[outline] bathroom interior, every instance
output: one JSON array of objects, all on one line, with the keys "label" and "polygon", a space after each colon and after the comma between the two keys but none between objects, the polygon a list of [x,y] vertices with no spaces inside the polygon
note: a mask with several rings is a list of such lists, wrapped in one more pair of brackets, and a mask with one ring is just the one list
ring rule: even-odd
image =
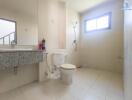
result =
[{"label": "bathroom interior", "polygon": [[132,53],[131,55],[132,47],[132,36],[131,34],[132,30],[131,25],[132,27],[132,0],[0,0],[0,100],[132,100],[132,80],[131,76],[132,70]]}]

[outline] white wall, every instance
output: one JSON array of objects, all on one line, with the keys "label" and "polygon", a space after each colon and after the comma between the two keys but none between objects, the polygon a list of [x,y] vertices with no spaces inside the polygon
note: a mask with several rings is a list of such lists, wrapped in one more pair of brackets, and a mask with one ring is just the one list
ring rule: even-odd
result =
[{"label": "white wall", "polygon": [[[124,0],[120,0],[112,2],[111,2],[100,5],[95,8],[92,9],[81,14],[81,23],[82,25],[81,32],[82,30],[81,37],[80,55],[81,61],[81,65],[86,67],[90,67],[100,69],[110,70],[111,71],[122,72],[123,64],[123,11],[121,10],[122,6],[122,1]],[[84,32],[84,22],[85,20],[90,18],[99,16],[108,12],[112,12],[112,23],[111,21],[112,26],[111,29],[106,30],[98,31],[87,33]]]},{"label": "white wall", "polygon": [[[124,76],[125,90],[125,100],[132,100],[132,18],[131,20],[132,16],[132,10],[125,10],[125,14],[124,19],[125,19],[124,23],[125,21],[124,28],[124,35],[125,39],[124,37],[125,41],[124,39],[125,43],[125,48],[124,46],[125,52],[125,61],[124,72]],[[129,0],[129,3],[132,8],[132,0]]]},{"label": "white wall", "polygon": [[[59,13],[60,9],[59,4],[61,3],[56,0],[39,0],[39,8],[38,12],[39,18],[38,17],[39,22],[38,26],[39,34],[39,40],[42,40],[44,38],[46,39],[47,51],[49,53],[48,60],[50,65],[52,64],[51,61],[51,57],[52,53],[58,51],[67,52],[68,54],[68,62],[72,63],[77,65],[78,63],[78,52],[74,52],[73,50],[72,43],[74,39],[74,34],[72,28],[72,19],[73,21],[76,16],[78,22],[79,22],[79,14],[73,10],[70,9],[70,8],[63,6],[66,11],[66,36],[66,49],[59,49],[59,35],[60,35],[58,27],[60,23],[59,23],[58,19],[60,15],[61,17],[61,13]],[[78,24],[77,39],[80,39],[78,38],[79,34],[79,24]],[[65,23],[61,23],[64,24],[65,24]]]},{"label": "white wall", "polygon": [[[78,12],[72,9],[67,6],[66,11],[66,33],[67,33],[66,37],[67,41],[66,39],[67,49],[68,55],[68,59],[67,59],[69,63],[74,64],[78,67],[80,66],[80,60],[79,56],[80,50],[79,48],[80,44],[80,16]],[[75,39],[75,34],[73,28],[73,22],[74,24],[76,20],[78,23],[76,27],[76,32],[77,46],[77,50],[75,50],[73,46],[73,42]]]}]

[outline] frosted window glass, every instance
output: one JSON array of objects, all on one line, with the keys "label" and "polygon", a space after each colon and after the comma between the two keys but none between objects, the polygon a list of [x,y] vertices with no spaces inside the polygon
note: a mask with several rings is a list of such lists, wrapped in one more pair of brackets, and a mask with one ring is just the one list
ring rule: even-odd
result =
[{"label": "frosted window glass", "polygon": [[96,29],[96,19],[92,20],[87,21],[86,25],[86,29],[87,31],[91,31]]},{"label": "frosted window glass", "polygon": [[85,24],[85,30],[86,32],[93,31],[101,30],[110,28],[111,23],[110,19],[111,21],[110,17],[111,19],[111,13],[110,13],[103,15],[103,16],[91,19],[86,21]]},{"label": "frosted window glass", "polygon": [[97,29],[108,28],[109,26],[109,16],[103,16],[105,17],[98,18],[97,21]]}]

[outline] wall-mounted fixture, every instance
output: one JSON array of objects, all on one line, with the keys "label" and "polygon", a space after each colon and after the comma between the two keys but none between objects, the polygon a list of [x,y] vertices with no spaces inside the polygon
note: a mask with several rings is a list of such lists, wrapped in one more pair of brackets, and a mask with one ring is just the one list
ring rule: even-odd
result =
[{"label": "wall-mounted fixture", "polygon": [[122,10],[132,10],[132,7],[130,7],[129,2],[128,0],[124,0],[124,2]]},{"label": "wall-mounted fixture", "polygon": [[72,23],[74,35],[75,35],[75,39],[74,39],[72,44],[75,51],[77,51],[77,32],[76,31],[78,22],[76,21]]}]

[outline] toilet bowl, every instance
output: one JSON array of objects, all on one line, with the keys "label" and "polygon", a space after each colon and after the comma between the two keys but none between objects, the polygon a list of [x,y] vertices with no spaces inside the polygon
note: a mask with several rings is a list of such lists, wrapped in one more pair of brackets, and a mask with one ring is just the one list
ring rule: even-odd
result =
[{"label": "toilet bowl", "polygon": [[61,73],[60,78],[61,79],[63,83],[68,84],[72,84],[73,78],[74,78],[74,74],[76,67],[75,65],[69,64],[64,64],[60,66],[60,72],[61,70],[60,75]]},{"label": "toilet bowl", "polygon": [[53,54],[53,65],[58,68],[55,69],[59,69],[60,73],[60,78],[63,83],[68,84],[72,84],[74,74],[76,67],[75,65],[69,64],[65,64],[66,54],[64,53],[57,53],[59,52]]}]

